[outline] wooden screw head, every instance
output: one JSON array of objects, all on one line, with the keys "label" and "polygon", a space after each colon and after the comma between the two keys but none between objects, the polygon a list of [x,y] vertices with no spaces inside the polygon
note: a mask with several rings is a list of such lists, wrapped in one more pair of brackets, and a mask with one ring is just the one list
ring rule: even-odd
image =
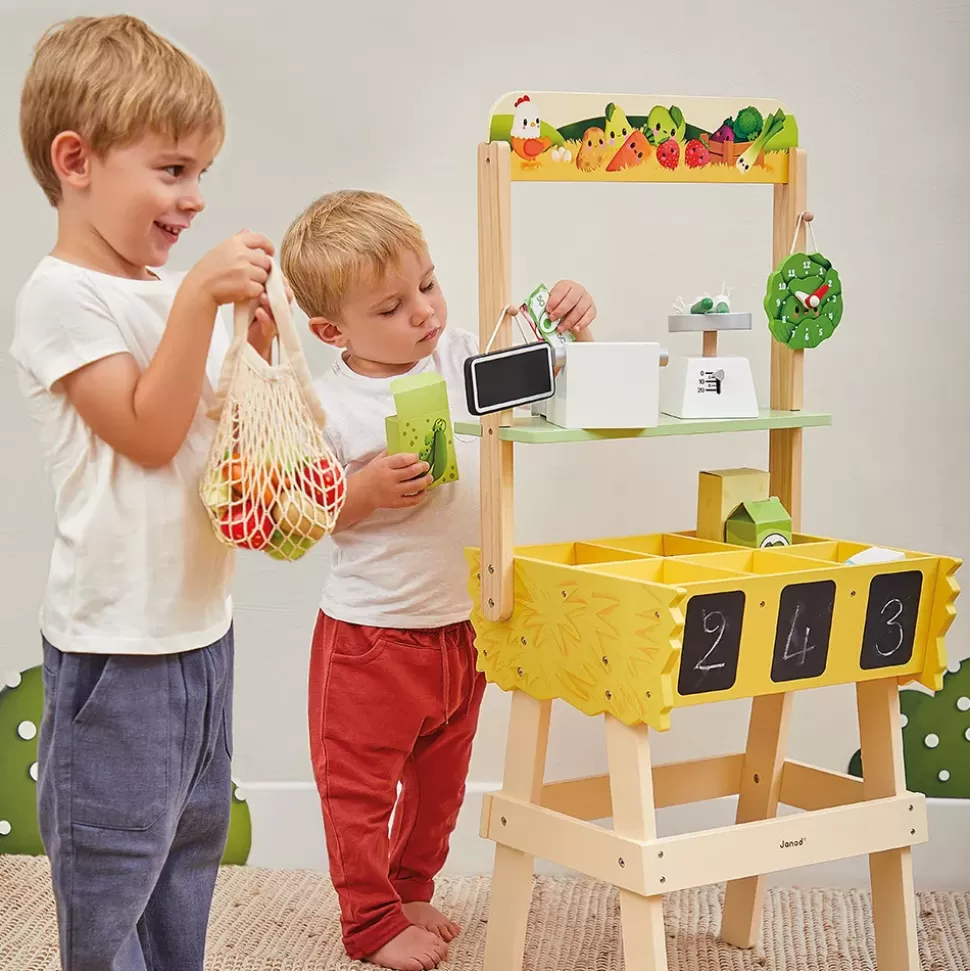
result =
[{"label": "wooden screw head", "polygon": [[802,218],[804,222],[809,223],[814,220],[814,215],[812,211],[807,211],[802,214]]}]

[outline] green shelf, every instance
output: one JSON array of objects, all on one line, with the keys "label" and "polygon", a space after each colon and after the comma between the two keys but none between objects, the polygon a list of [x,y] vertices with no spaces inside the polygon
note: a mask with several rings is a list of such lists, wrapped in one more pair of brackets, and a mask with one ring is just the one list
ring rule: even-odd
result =
[{"label": "green shelf", "polygon": [[[519,443],[536,444],[620,439],[653,438],[686,435],[829,426],[832,422],[832,415],[816,412],[761,409],[758,418],[734,419],[679,419],[661,414],[659,426],[642,429],[595,429],[563,428],[548,422],[540,417],[514,417],[512,425],[501,427],[500,439]],[[481,436],[480,421],[455,421],[454,430],[459,434]]]}]

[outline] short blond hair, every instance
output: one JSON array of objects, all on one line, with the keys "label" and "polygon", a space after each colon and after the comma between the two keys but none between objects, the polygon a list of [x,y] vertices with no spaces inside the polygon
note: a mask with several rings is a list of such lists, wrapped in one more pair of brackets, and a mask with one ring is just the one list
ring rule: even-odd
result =
[{"label": "short blond hair", "polygon": [[52,143],[59,133],[72,130],[82,136],[100,157],[112,148],[127,145],[149,133],[179,138],[199,131],[224,137],[224,109],[211,77],[195,60],[137,18],[121,15],[105,17],[77,17],[52,26],[38,42],[21,93],[20,126],[23,149],[34,176],[53,207],[60,203],[62,190],[50,157]]},{"label": "short blond hair", "polygon": [[339,318],[341,304],[349,288],[370,274],[378,278],[399,261],[404,251],[419,252],[427,246],[420,227],[399,203],[383,194],[358,190],[341,190],[324,195],[311,204],[288,228],[281,246],[281,267],[291,286],[297,303],[308,317]]}]

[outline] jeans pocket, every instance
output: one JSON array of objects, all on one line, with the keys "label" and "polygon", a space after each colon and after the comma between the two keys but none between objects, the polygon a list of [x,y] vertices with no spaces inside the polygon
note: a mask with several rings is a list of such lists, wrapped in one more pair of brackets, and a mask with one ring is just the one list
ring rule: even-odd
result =
[{"label": "jeans pocket", "polygon": [[106,659],[78,654],[73,658],[77,684],[91,684],[93,677],[92,665],[104,663],[86,698],[77,698],[80,705],[72,722],[71,813],[74,824],[101,829],[139,831],[151,828],[166,811],[169,792],[171,725],[169,666],[167,657],[112,656]]},{"label": "jeans pocket", "polygon": [[223,713],[223,735],[226,752],[230,760],[233,758],[233,734],[232,707],[231,702],[227,702],[224,706]]}]

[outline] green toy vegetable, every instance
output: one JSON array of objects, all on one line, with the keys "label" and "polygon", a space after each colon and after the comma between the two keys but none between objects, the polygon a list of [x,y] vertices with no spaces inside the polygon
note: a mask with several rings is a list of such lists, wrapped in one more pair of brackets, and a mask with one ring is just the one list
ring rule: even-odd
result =
[{"label": "green toy vegetable", "polygon": [[841,281],[830,261],[820,254],[797,253],[788,257],[768,280],[764,306],[769,322],[769,329],[776,340],[794,349],[814,348],[831,336],[842,318],[843,306]]},{"label": "green toy vegetable", "polygon": [[748,172],[755,163],[769,141],[776,135],[781,133],[784,128],[786,119],[785,113],[779,108],[774,114],[770,115],[764,124],[761,132],[758,136],[737,160],[736,166],[740,172]]},{"label": "green toy vegetable", "polygon": [[434,423],[431,431],[425,437],[425,443],[418,457],[430,465],[433,482],[439,480],[446,470],[448,461],[447,432],[447,423],[439,417]]},{"label": "green toy vegetable", "polygon": [[760,135],[764,125],[764,120],[759,110],[750,105],[738,112],[732,126],[736,142],[742,142],[751,141]]},{"label": "green toy vegetable", "polygon": [[705,314],[711,312],[714,307],[713,299],[709,297],[705,297],[694,303],[690,308],[690,314]]}]

